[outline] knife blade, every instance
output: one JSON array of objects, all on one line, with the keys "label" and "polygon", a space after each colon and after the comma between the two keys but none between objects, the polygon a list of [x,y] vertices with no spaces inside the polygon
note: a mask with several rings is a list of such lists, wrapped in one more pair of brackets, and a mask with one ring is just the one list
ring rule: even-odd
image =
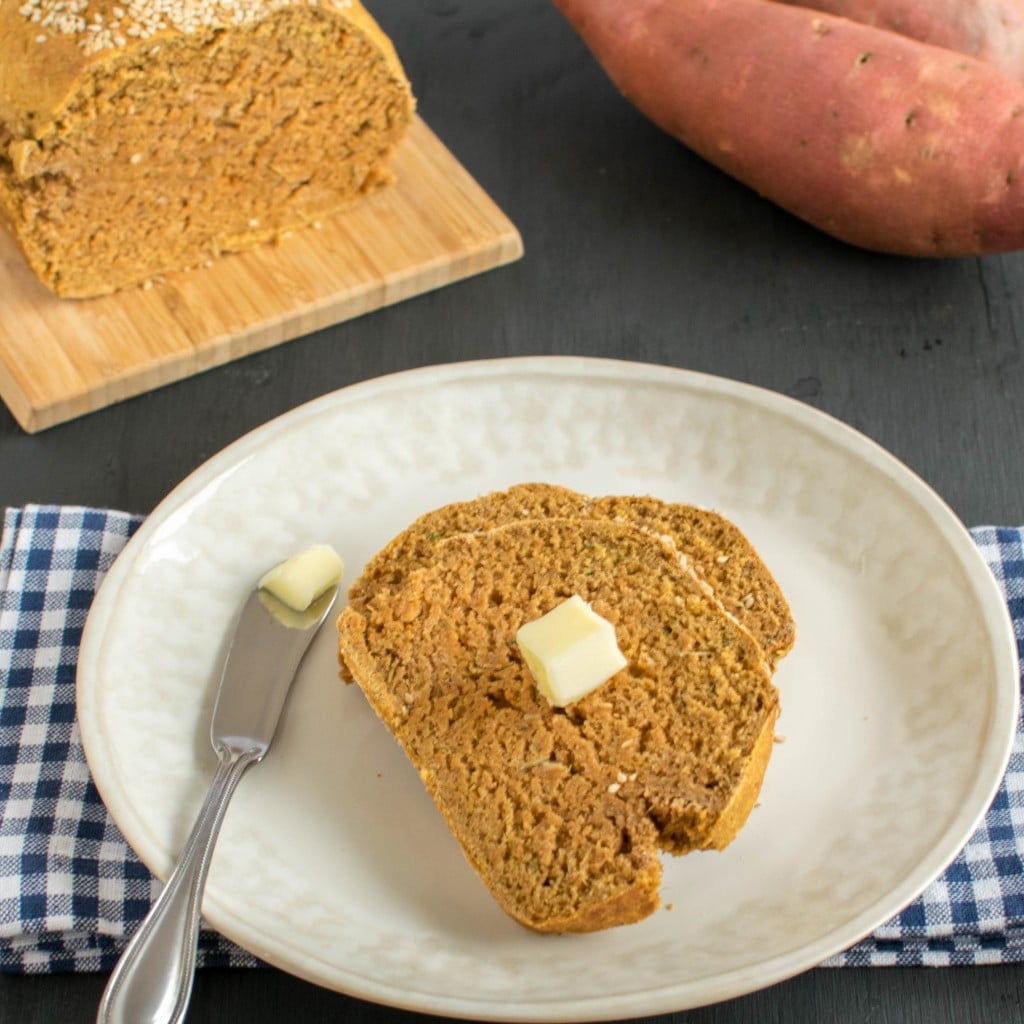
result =
[{"label": "knife blade", "polygon": [[99,1007],[97,1024],[180,1024],[190,999],[195,968],[202,897],[216,839],[231,796],[243,774],[266,755],[272,744],[291,686],[306,650],[333,606],[339,589],[335,582],[303,612],[294,610],[258,585],[243,603],[223,665],[210,730],[211,743],[218,756],[217,771],[180,858],[164,889],[122,955],[109,980]]}]

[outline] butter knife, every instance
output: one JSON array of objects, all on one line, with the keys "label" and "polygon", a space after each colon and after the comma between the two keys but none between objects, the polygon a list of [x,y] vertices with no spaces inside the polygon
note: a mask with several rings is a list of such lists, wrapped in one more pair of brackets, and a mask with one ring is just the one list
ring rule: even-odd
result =
[{"label": "butter knife", "polygon": [[305,611],[297,612],[258,585],[243,605],[223,668],[211,725],[211,741],[218,758],[216,774],[179,860],[164,889],[126,948],[109,979],[99,1007],[97,1024],[177,1024],[183,1019],[190,999],[196,961],[202,895],[218,832],[234,789],[247,769],[262,760],[271,745],[291,684],[308,646],[336,600],[337,584],[322,593]]}]

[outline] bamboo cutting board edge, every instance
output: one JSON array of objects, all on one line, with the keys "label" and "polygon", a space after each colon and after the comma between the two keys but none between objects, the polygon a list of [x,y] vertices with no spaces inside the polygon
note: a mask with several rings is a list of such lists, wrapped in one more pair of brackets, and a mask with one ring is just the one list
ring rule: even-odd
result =
[{"label": "bamboo cutting board edge", "polygon": [[34,433],[224,364],[517,260],[524,250],[517,228],[418,116],[392,160],[397,182],[316,228],[221,260],[206,268],[168,276],[149,286],[88,300],[61,300],[51,295],[32,275],[10,237],[0,230],[0,396],[24,431]]}]

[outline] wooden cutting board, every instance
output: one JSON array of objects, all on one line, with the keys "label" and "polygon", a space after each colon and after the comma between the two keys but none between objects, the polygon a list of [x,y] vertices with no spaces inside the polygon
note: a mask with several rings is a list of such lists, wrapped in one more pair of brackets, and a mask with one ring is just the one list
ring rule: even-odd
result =
[{"label": "wooden cutting board", "polygon": [[518,230],[419,117],[391,161],[398,181],[324,224],[246,253],[224,257],[207,268],[168,276],[152,285],[90,300],[59,300],[39,283],[10,239],[0,230],[0,395],[24,430],[32,433],[224,363],[515,260],[524,251]]}]

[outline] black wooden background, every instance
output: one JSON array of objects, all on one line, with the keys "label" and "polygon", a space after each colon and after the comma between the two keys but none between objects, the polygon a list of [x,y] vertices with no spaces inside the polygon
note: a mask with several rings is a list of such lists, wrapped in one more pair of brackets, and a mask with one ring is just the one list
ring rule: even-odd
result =
[{"label": "black wooden background", "polygon": [[[522,261],[32,436],[24,435],[7,412],[0,409],[0,504],[44,502],[87,504],[147,513],[186,474],[240,435],[308,399],[361,380],[405,368],[493,356],[575,354],[636,359],[713,373],[788,394],[846,421],[891,451],[935,488],[968,525],[1024,523],[1024,363],[1024,254],[933,263],[859,252],[814,231],[709,166],[649,124],[622,100],[561,17],[545,0],[379,0],[371,7],[402,55],[425,119],[520,228],[527,252]],[[1024,968],[815,970],[769,990],[669,1018],[679,1024],[862,1022],[866,1024],[993,1024],[1023,1020]],[[223,1024],[326,1020],[395,1024],[422,1018],[356,1001],[268,970],[201,973],[187,1020]],[[0,979],[0,1021],[22,1024],[94,1021],[102,976]]]}]

